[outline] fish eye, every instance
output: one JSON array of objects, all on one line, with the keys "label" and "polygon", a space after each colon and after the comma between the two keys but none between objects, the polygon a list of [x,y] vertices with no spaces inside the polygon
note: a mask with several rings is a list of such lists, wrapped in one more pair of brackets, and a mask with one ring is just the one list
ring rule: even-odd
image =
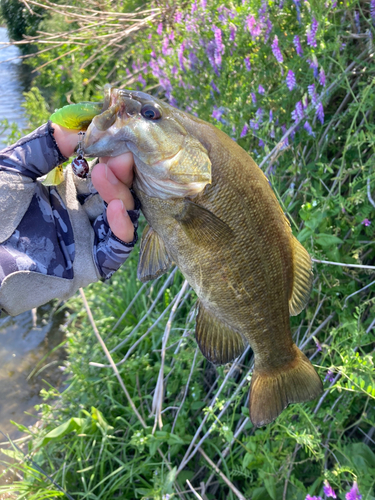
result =
[{"label": "fish eye", "polygon": [[149,120],[153,120],[154,121],[160,119],[162,115],[161,110],[157,107],[151,104],[145,104],[141,109],[141,115],[145,118]]}]

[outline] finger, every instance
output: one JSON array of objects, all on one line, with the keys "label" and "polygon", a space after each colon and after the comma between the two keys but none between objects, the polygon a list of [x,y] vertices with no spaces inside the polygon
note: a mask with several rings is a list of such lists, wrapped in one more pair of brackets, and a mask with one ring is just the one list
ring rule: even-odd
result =
[{"label": "finger", "polygon": [[121,240],[125,242],[130,243],[134,238],[134,227],[132,222],[122,201],[117,199],[112,201],[108,204],[107,211],[107,219],[110,227],[115,236]]},{"label": "finger", "polygon": [[100,158],[100,162],[106,163],[118,179],[129,187],[131,187],[133,180],[133,167],[134,163],[133,156],[131,152],[127,152],[123,154],[115,157],[110,157]]},{"label": "finger", "polygon": [[68,157],[72,156],[77,145],[79,140],[78,134],[79,130],[71,130],[67,128],[57,124],[53,122],[52,127],[54,130],[53,134],[57,144],[63,156]]},{"label": "finger", "polygon": [[104,201],[109,204],[113,200],[117,199],[122,201],[127,209],[130,210],[134,209],[134,199],[128,187],[120,181],[106,164],[102,163],[98,163],[92,170],[91,177],[93,184]]}]

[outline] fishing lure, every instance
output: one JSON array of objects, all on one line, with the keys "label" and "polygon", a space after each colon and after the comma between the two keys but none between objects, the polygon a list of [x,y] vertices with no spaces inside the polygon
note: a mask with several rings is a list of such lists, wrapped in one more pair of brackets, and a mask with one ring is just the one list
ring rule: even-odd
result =
[{"label": "fishing lure", "polygon": [[[103,106],[103,102],[83,102],[81,103],[67,105],[55,111],[49,118],[52,122],[72,130],[80,130],[81,132],[87,129],[94,117],[102,112]],[[63,171],[63,167],[60,165],[47,174],[46,179],[42,182],[46,186],[58,185],[64,180]],[[84,176],[85,171],[87,175],[85,164],[82,167],[82,172],[78,176]],[[85,161],[82,154],[77,158],[81,165],[82,161]]]}]

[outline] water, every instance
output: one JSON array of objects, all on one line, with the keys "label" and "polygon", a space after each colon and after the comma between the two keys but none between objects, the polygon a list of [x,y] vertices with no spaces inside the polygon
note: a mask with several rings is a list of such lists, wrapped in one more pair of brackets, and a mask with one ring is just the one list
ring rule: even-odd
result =
[{"label": "water", "polygon": [[[59,390],[62,383],[62,371],[58,368],[62,363],[64,352],[63,348],[59,348],[54,353],[50,354],[55,347],[63,342],[64,335],[59,326],[64,320],[64,313],[54,314],[50,305],[39,308],[37,312],[26,312],[14,318],[8,317],[0,317],[0,430],[14,440],[23,437],[23,433],[10,423],[10,419],[27,427],[36,423],[38,418],[34,406],[42,401],[39,394],[42,388],[48,389],[48,383]],[[0,64],[0,120],[5,118],[10,122],[15,122],[21,129],[25,124],[24,110],[21,105],[24,100],[22,93],[26,90],[30,75],[28,68],[23,65],[20,60],[14,60]],[[3,48],[0,44],[0,62],[15,58],[19,53],[18,47],[12,46]],[[0,42],[8,41],[6,29],[0,26]],[[6,477],[0,478],[0,485],[11,481],[16,478],[9,473]],[[0,150],[2,147],[1,142],[7,139],[7,132],[2,132],[0,126]],[[3,443],[7,440],[0,433],[0,448],[11,448]],[[0,461],[9,459],[0,453]],[[0,466],[1,473],[5,466]]]},{"label": "water", "polygon": [[[0,121],[6,119],[10,122],[16,123],[18,127],[23,128],[25,124],[24,110],[21,105],[24,101],[23,92],[27,89],[27,85],[30,80],[30,75],[28,70],[17,57],[20,54],[17,46],[11,46],[5,47],[0,44]],[[0,42],[9,42],[6,28],[0,26]],[[4,144],[4,140],[6,140],[8,133],[0,128],[0,148]]]}]

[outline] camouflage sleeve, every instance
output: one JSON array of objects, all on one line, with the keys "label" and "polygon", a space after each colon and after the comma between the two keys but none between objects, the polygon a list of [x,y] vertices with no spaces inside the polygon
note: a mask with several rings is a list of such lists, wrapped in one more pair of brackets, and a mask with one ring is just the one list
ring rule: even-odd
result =
[{"label": "camouflage sleeve", "polygon": [[[65,203],[61,196],[63,183],[59,186],[46,187],[36,179],[46,173],[67,159],[61,154],[53,136],[53,130],[49,122],[14,144],[0,152],[0,211],[2,222],[0,229],[0,287],[7,277],[19,271],[31,271],[45,275],[79,282],[81,273],[83,277],[88,273],[76,263],[77,259],[76,247],[84,245],[86,254],[92,252],[91,264],[97,268],[97,278],[108,279],[128,257],[137,239],[136,233],[140,202],[136,202],[135,210],[128,212],[135,227],[134,240],[130,243],[125,243],[117,239],[109,228],[106,213],[106,207],[95,189],[90,188],[90,182],[80,180],[82,190],[74,182],[69,184],[69,195]],[[73,199],[78,200],[79,212],[85,214],[88,226],[82,231],[73,230],[74,223],[80,220]],[[98,199],[97,208],[92,214],[87,212],[85,202],[89,197]],[[92,228],[94,234],[90,238],[88,234]],[[17,217],[11,215],[18,211]],[[27,196],[23,195],[26,188]]]},{"label": "camouflage sleeve", "polygon": [[50,121],[31,133],[22,138],[15,144],[6,148],[0,152],[0,171],[4,171],[22,174],[34,180],[46,174],[57,166],[68,160],[61,153],[57,145],[53,135],[54,130]]},{"label": "camouflage sleeve", "polygon": [[103,279],[107,279],[111,277],[127,259],[138,239],[137,235],[138,221],[140,210],[140,202],[132,191],[135,201],[135,206],[134,210],[127,211],[134,226],[134,239],[129,243],[124,242],[116,237],[112,232],[109,226],[107,219],[106,208],[103,212],[93,223],[93,228],[95,233],[94,252],[94,257],[96,265]]}]

